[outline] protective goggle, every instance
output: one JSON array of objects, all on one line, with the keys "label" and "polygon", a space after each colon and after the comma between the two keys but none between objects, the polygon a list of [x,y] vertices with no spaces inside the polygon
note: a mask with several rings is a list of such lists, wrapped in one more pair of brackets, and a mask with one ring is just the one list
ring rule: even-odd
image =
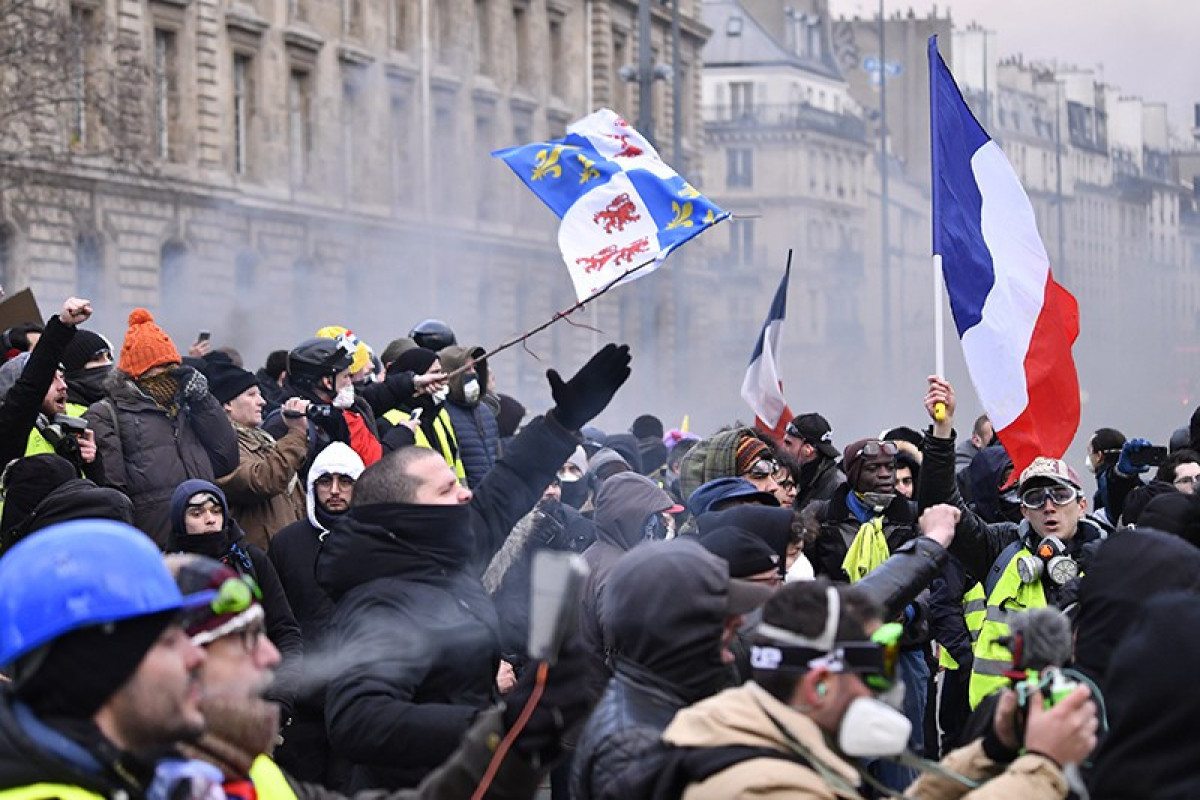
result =
[{"label": "protective goggle", "polygon": [[883,455],[893,457],[897,455],[898,451],[896,444],[890,441],[867,441],[854,455],[872,457]]},{"label": "protective goggle", "polygon": [[758,459],[747,471],[746,475],[760,479],[764,479],[772,476],[780,470],[780,466],[778,462],[773,459],[765,458]]},{"label": "protective goggle", "polygon": [[212,612],[219,615],[240,613],[246,610],[256,601],[261,602],[262,598],[261,590],[254,579],[246,574],[235,577],[229,578],[221,584],[209,605]]},{"label": "protective goggle", "polygon": [[1036,487],[1027,490],[1020,495],[1020,503],[1027,509],[1041,509],[1048,497],[1057,506],[1064,506],[1079,499],[1080,495],[1079,491],[1070,487],[1059,485],[1044,487]]}]

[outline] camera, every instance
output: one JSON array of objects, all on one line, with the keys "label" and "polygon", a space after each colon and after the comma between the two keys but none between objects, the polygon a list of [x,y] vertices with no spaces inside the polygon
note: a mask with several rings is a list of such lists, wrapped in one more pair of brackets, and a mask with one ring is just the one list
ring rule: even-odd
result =
[{"label": "camera", "polygon": [[55,415],[49,423],[38,423],[38,431],[51,446],[56,454],[70,461],[80,468],[83,464],[83,460],[79,445],[79,439],[88,429],[88,424],[84,419],[59,413]]},{"label": "camera", "polygon": [[1129,451],[1129,462],[1134,466],[1144,466],[1157,467],[1164,463],[1168,455],[1168,451],[1166,447],[1162,446],[1152,446]]},{"label": "camera", "polygon": [[282,413],[284,417],[295,419],[303,416],[314,420],[332,417],[336,409],[331,404],[318,404],[310,403],[303,414],[299,412],[285,409]]}]

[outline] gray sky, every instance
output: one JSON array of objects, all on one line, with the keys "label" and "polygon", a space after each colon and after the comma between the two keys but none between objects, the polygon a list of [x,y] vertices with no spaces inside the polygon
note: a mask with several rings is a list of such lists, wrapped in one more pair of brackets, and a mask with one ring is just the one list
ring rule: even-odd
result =
[{"label": "gray sky", "polygon": [[[1193,103],[1200,102],[1200,50],[1194,43],[1200,28],[1200,3],[1190,0],[1140,0],[1136,3],[1111,0],[943,0],[883,0],[886,15],[913,9],[920,15],[936,5],[942,15],[948,6],[957,26],[976,21],[996,33],[1001,55],[1023,54],[1027,60],[1052,61],[1083,67],[1102,65],[1103,80],[1147,101],[1167,101],[1173,127],[1191,126]],[[834,15],[875,16],[879,7],[878,0],[829,0]]]}]

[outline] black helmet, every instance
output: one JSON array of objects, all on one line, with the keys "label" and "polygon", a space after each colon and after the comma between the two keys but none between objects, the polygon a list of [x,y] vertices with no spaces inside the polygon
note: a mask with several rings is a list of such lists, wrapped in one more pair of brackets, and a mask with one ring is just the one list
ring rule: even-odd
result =
[{"label": "black helmet", "polygon": [[288,353],[287,362],[287,369],[290,380],[299,385],[314,386],[324,377],[331,377],[351,366],[355,352],[354,346],[341,337],[337,339],[325,338],[310,338],[303,341]]},{"label": "black helmet", "polygon": [[409,337],[415,341],[418,346],[437,352],[447,347],[457,344],[455,334],[447,324],[437,319],[426,319],[415,326],[409,333]]}]

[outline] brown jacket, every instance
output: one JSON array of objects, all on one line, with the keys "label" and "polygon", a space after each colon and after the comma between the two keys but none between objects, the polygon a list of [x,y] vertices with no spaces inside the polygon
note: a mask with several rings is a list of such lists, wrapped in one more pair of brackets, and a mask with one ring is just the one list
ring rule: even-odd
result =
[{"label": "brown jacket", "polygon": [[251,429],[235,423],[240,457],[238,468],[215,482],[226,494],[232,515],[243,529],[249,542],[267,551],[270,538],[285,526],[305,517],[305,496],[297,474],[307,456],[307,442],[305,429],[291,430],[277,441],[260,429]]},{"label": "brown jacket", "polygon": [[[780,724],[820,763],[846,784],[847,791],[838,791],[807,765],[783,759],[763,758],[742,761],[685,790],[684,800],[724,800],[741,797],[759,800],[813,798],[824,800],[862,797],[848,790],[860,784],[858,771],[829,746],[821,730],[809,718],[777,700],[750,681],[739,688],[730,689],[679,712],[663,734],[664,741],[677,746],[706,747],[733,745],[769,747],[789,752],[789,746],[776,724]],[[1060,769],[1043,756],[1025,755],[1006,767],[988,760],[977,742],[950,753],[941,765],[966,778],[987,782],[973,791],[947,778],[924,774],[904,794],[909,797],[930,800],[1056,800],[1067,796],[1067,784]]]}]

